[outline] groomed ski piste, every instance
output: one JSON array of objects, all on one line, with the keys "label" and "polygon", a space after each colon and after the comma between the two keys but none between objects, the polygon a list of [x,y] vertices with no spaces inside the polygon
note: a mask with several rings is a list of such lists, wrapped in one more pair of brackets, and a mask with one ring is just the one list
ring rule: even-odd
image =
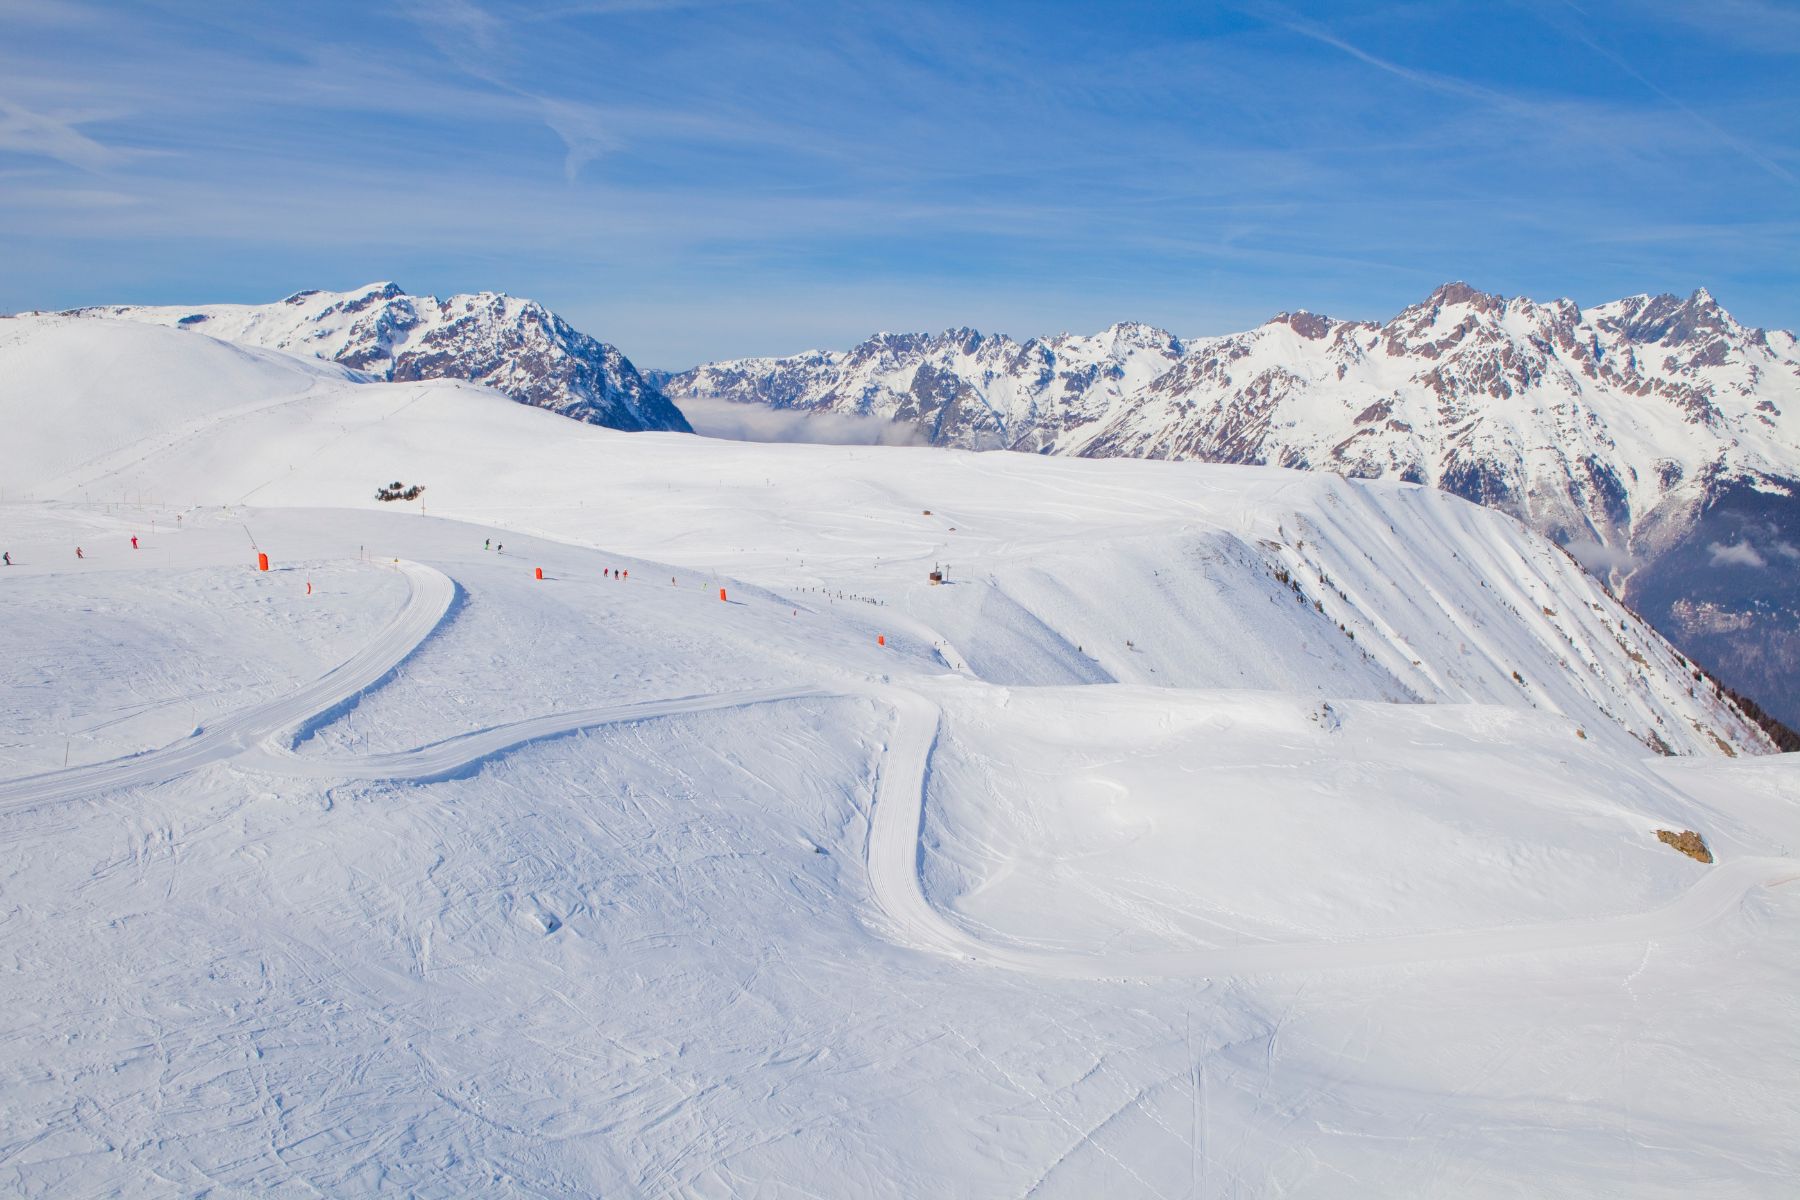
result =
[{"label": "groomed ski piste", "polygon": [[[0,419],[19,434],[2,453],[0,619],[0,938],[9,1000],[0,1019],[0,1188],[22,1195],[1787,1195],[1800,1168],[1800,1028],[1800,771],[1561,553],[1505,518],[1426,490],[1264,470],[859,447],[746,445],[592,429],[461,384],[366,384],[337,369],[171,330],[36,319],[0,323]],[[1702,831],[1717,861],[1697,864],[1656,840],[1656,829]],[[376,502],[389,480],[425,485],[418,502]]]}]

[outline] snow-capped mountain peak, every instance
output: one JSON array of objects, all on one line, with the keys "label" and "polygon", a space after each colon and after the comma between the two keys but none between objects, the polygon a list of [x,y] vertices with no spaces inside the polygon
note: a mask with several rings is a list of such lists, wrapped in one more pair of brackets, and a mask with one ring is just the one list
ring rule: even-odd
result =
[{"label": "snow-capped mountain peak", "polygon": [[452,378],[485,383],[521,402],[595,424],[628,430],[687,430],[686,420],[618,349],[584,334],[537,301],[489,291],[447,297],[413,296],[391,281],[380,281],[342,292],[304,290],[272,304],[186,307],[109,307],[78,310],[78,315],[131,319],[198,330],[220,339],[325,358],[388,381]]},{"label": "snow-capped mountain peak", "polygon": [[[1615,541],[1677,481],[1711,468],[1780,474],[1800,469],[1800,430],[1786,414],[1800,386],[1800,363],[1791,337],[1745,328],[1701,288],[1688,297],[1637,296],[1585,310],[1573,301],[1509,298],[1454,280],[1384,322],[1346,321],[1303,310],[1279,313],[1256,330],[1188,340],[1142,323],[1121,322],[1093,335],[1063,334],[1024,341],[957,328],[937,335],[883,333],[850,350],[711,364],[669,379],[671,396],[711,396],[817,411],[847,411],[915,422],[938,444],[1097,456],[1187,458],[1318,467],[1361,476],[1397,475],[1485,500],[1506,499],[1517,514],[1569,537]],[[1570,485],[1597,472],[1608,482],[1599,492],[1570,496]]]}]

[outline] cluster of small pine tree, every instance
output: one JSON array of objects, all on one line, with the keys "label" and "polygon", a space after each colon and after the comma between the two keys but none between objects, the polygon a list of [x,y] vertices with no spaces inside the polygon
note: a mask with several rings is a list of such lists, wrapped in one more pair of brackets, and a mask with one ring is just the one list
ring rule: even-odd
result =
[{"label": "cluster of small pine tree", "polygon": [[1800,734],[1763,709],[1755,700],[1726,686],[1722,691],[1744,715],[1763,729],[1771,738],[1782,752],[1800,752]]}]

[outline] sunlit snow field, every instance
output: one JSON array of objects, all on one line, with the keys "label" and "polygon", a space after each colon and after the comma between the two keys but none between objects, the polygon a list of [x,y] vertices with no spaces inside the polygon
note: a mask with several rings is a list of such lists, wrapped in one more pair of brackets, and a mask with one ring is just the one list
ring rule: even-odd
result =
[{"label": "sunlit snow field", "polygon": [[[172,331],[133,333],[11,322],[0,335],[0,416],[30,434],[3,452],[0,672],[0,1189],[23,1195],[1788,1195],[1799,1172],[1800,773],[1562,553],[1505,518],[1429,491],[1260,469],[1056,460],[884,447],[749,445],[587,428],[463,385],[360,385]],[[1718,861],[1702,866],[1656,841],[1657,828],[1703,831]],[[60,416],[16,379],[85,380]],[[375,484],[422,482],[422,503],[378,504]]]}]

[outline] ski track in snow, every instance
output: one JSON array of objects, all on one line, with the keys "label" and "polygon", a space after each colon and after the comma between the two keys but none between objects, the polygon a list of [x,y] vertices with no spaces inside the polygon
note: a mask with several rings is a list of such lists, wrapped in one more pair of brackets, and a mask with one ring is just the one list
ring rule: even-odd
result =
[{"label": "ski track in snow", "polygon": [[406,605],[365,649],[310,684],[273,701],[230,714],[197,731],[194,736],[161,749],[96,764],[0,782],[0,812],[24,809],[89,793],[166,780],[215,762],[237,757],[259,741],[272,738],[342,704],[377,684],[417,650],[451,610],[457,586],[443,573],[416,563],[395,561],[411,587]]},{"label": "ski track in snow", "polygon": [[991,945],[951,922],[932,906],[921,885],[919,843],[931,753],[936,743],[940,713],[926,697],[890,685],[879,692],[896,711],[896,721],[879,781],[868,851],[870,884],[883,911],[915,945],[1000,967],[1077,979],[1226,976],[1399,965],[1643,942],[1701,928],[1734,908],[1752,888],[1800,881],[1800,859],[1750,856],[1717,865],[1674,902],[1650,911],[1595,919],[1340,942],[1273,942],[1214,948],[1143,953],[1072,954]]},{"label": "ski track in snow", "polygon": [[809,686],[735,691],[573,710],[490,727],[409,751],[340,758],[301,756],[264,743],[254,747],[237,760],[239,766],[278,774],[347,780],[421,783],[441,781],[471,772],[485,762],[509,750],[609,724],[710,711],[756,704],[823,696],[829,694]]},{"label": "ski track in snow", "polygon": [[920,872],[926,786],[941,719],[939,707],[924,694],[883,680],[849,680],[841,692],[814,686],[761,688],[586,708],[496,725],[407,751],[348,757],[305,756],[293,749],[302,732],[388,678],[433,635],[453,612],[459,587],[448,575],[419,563],[394,561],[410,586],[407,603],[368,646],[333,670],[284,697],[231,714],[168,747],[102,763],[0,782],[0,813],[32,808],[92,793],[169,780],[207,765],[229,761],[247,770],[311,778],[424,783],[459,777],[509,750],[605,725],[815,697],[863,694],[893,708],[895,719],[876,787],[866,861],[874,900],[905,943],[912,947],[1000,968],[1072,979],[1194,978],[1401,965],[1636,943],[1696,930],[1730,912],[1752,888],[1800,881],[1800,859],[1750,856],[1718,864],[1672,903],[1648,911],[1605,918],[1350,941],[1268,942],[1225,947],[1140,953],[1064,953],[986,943],[946,918],[926,897]]}]

